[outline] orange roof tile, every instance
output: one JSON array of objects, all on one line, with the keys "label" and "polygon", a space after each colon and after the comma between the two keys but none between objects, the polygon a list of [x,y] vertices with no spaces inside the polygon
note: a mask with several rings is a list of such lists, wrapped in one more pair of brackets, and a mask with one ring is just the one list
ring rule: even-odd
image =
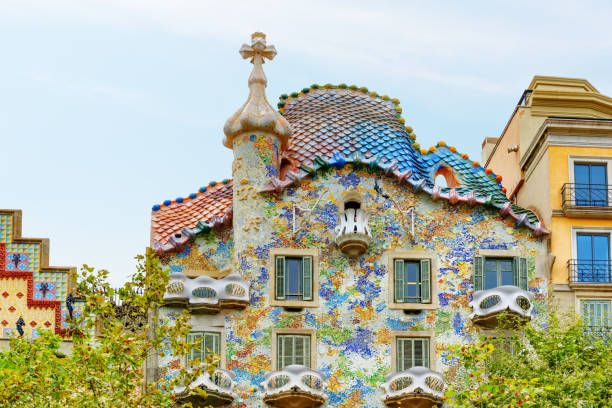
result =
[{"label": "orange roof tile", "polygon": [[223,218],[231,211],[233,192],[233,183],[231,180],[225,184],[219,182],[216,185],[207,187],[204,191],[193,194],[186,198],[164,203],[165,204],[154,207],[152,214],[151,225],[151,245],[155,247],[160,245],[165,246],[170,240],[173,234],[182,234],[183,228],[195,229],[198,222],[208,223],[215,218]]}]

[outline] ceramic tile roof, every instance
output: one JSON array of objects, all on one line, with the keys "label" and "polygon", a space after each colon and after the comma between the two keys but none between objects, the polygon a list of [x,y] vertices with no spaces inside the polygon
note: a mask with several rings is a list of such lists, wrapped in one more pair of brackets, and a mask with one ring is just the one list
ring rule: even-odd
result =
[{"label": "ceramic tile roof", "polygon": [[293,128],[293,133],[288,150],[288,155],[309,166],[317,155],[329,159],[336,153],[348,156],[359,151],[366,159],[377,154],[385,161],[396,161],[401,171],[409,170],[421,174],[421,167],[418,163],[418,154],[412,145],[407,131],[399,119],[399,106],[388,100],[373,97],[365,93],[348,89],[315,89],[297,98],[288,99],[284,105],[283,114]]},{"label": "ceramic tile roof", "polygon": [[180,243],[186,238],[202,229],[218,226],[227,221],[231,216],[233,183],[230,179],[223,182],[201,188],[197,193],[193,193],[189,197],[166,201],[161,205],[157,205],[153,207],[151,227],[151,245],[158,250],[165,250],[175,246],[174,244]]},{"label": "ceramic tile roof", "polygon": [[[421,150],[410,127],[405,126],[398,100],[368,92],[366,88],[327,85],[323,87],[314,85],[290,96],[282,95],[278,105],[280,111],[291,125],[293,132],[288,148],[282,155],[300,164],[283,174],[282,179],[273,179],[263,187],[262,191],[279,191],[292,184],[298,184],[302,178],[315,174],[319,169],[331,166],[339,168],[348,163],[367,165],[412,186],[413,190],[426,192],[434,199],[446,199],[452,204],[462,202],[471,205],[486,205],[498,209],[502,216],[511,216],[518,226],[528,226],[538,235],[549,233],[535,213],[512,204],[508,201],[499,176],[442,142],[428,150]],[[158,252],[177,249],[199,232],[223,226],[232,218],[232,182],[228,182],[203,189],[187,198],[179,198],[153,207],[151,243]],[[450,168],[460,183],[460,188],[443,188],[434,185],[434,175],[442,167]]]}]

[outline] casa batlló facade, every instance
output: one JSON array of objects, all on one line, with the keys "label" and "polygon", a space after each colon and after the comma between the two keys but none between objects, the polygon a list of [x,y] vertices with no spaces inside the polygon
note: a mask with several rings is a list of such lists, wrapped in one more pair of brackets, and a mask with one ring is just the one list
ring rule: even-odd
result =
[{"label": "casa batll\u00f3 facade", "polygon": [[[276,406],[281,407],[423,407],[440,406],[445,384],[457,369],[448,357],[449,346],[474,341],[478,334],[495,327],[498,315],[506,311],[522,322],[537,317],[545,301],[548,283],[547,250],[548,231],[535,214],[508,202],[499,176],[443,143],[426,151],[420,150],[410,127],[405,126],[398,101],[358,87],[315,85],[281,98],[276,110],[265,97],[266,78],[261,64],[277,55],[261,33],[254,33],[250,45],[244,44],[239,53],[253,64],[248,101],[225,123],[223,144],[234,151],[232,178],[200,188],[198,192],[153,206],[151,244],[171,273],[161,314],[167,321],[184,308],[191,310],[193,327],[188,339],[202,342],[189,359],[204,358],[209,350],[222,356],[214,376],[204,375],[188,387],[205,387],[208,399],[193,402],[203,405],[242,407]],[[186,362],[169,355],[157,358],[157,376],[169,377]],[[187,394],[185,386],[174,389],[179,400]],[[434,181],[442,177],[446,185]]]}]

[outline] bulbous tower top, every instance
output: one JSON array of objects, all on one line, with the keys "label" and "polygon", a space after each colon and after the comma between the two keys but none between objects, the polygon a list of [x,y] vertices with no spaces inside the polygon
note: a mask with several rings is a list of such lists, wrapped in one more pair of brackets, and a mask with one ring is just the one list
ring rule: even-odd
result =
[{"label": "bulbous tower top", "polygon": [[251,35],[251,45],[243,44],[239,52],[244,59],[249,59],[254,66],[248,81],[249,89],[249,96],[244,105],[226,121],[224,128],[225,137],[223,143],[227,148],[233,148],[233,138],[243,133],[253,131],[261,131],[277,136],[282,150],[286,148],[292,132],[291,126],[284,117],[277,112],[268,102],[265,93],[265,89],[267,85],[267,80],[262,67],[266,59],[272,60],[276,55],[275,46],[266,44],[265,34],[257,32]]}]

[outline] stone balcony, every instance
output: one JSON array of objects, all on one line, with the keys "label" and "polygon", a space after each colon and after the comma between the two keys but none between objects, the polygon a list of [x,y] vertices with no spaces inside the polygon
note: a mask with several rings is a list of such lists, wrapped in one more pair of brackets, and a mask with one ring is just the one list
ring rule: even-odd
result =
[{"label": "stone balcony", "polygon": [[[216,369],[211,378],[208,372],[205,371],[187,387],[180,385],[174,387],[173,392],[178,403],[182,405],[191,402],[193,407],[206,407],[210,406],[217,407],[225,406],[233,402],[235,395],[234,389],[236,384],[233,379],[234,374],[229,371],[222,369]],[[194,390],[198,388],[206,392],[206,398]],[[177,375],[179,370],[174,370],[170,375]]]},{"label": "stone balcony", "polygon": [[366,251],[372,240],[371,233],[368,224],[368,220],[369,216],[368,212],[362,209],[356,209],[350,208],[341,213],[340,212],[338,225],[335,230],[336,234],[336,242],[342,252],[351,257],[355,257],[361,255]]},{"label": "stone balcony", "polygon": [[473,310],[470,316],[473,323],[484,328],[495,328],[499,326],[500,322],[499,317],[506,312],[510,324],[517,325],[523,324],[531,319],[533,307],[532,298],[532,294],[515,286],[508,285],[486,290],[476,291],[470,304]]},{"label": "stone balcony", "polygon": [[326,397],[324,393],[326,385],[321,373],[302,365],[289,365],[278,371],[270,372],[266,373],[264,382],[260,383],[264,390],[263,402],[274,407],[301,408],[308,408],[321,406],[325,403]]},{"label": "stone balcony", "polygon": [[443,376],[425,367],[413,367],[409,369],[398,373],[391,374],[386,377],[386,381],[382,386],[383,393],[382,399],[386,406],[396,408],[424,408],[441,407],[443,403],[442,399],[444,391],[445,383]]},{"label": "stone balcony", "polygon": [[172,273],[164,295],[164,304],[169,306],[173,305],[186,307],[191,311],[195,313],[217,313],[222,309],[243,309],[249,304],[249,285],[246,281],[236,274],[232,274],[220,279],[216,279],[206,276],[202,276],[195,278],[190,278],[181,273]]}]

